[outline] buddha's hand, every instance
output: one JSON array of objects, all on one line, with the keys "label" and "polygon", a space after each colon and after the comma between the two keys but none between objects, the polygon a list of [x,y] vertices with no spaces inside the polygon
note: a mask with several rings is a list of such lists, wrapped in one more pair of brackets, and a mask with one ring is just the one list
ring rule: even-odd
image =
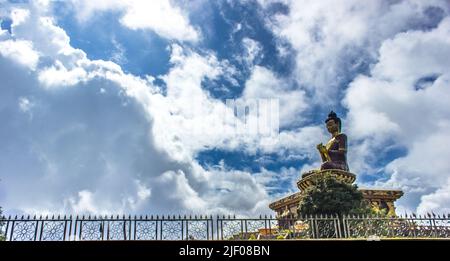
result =
[{"label": "buddha's hand", "polygon": [[319,152],[324,153],[326,150],[323,144],[321,143],[317,145],[317,150],[318,148]]}]

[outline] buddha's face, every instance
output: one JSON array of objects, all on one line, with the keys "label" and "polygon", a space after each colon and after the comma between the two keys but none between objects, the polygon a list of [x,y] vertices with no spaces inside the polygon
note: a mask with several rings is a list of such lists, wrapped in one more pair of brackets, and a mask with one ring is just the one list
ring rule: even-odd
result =
[{"label": "buddha's face", "polygon": [[326,122],[326,126],[329,133],[333,133],[338,132],[339,128],[338,123],[337,124],[334,120],[330,120]]}]

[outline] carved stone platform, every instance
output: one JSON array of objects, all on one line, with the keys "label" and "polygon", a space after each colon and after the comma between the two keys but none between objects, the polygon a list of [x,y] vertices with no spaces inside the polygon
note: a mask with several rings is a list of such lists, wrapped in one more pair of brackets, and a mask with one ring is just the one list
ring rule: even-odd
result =
[{"label": "carved stone platform", "polygon": [[356,179],[356,175],[352,173],[346,171],[334,169],[329,169],[331,170],[313,170],[302,174],[302,178],[297,182],[297,185],[300,190],[304,190],[308,188],[309,187],[314,185],[314,180],[320,177],[325,175],[329,175],[340,181],[344,182],[348,184],[352,184]]}]

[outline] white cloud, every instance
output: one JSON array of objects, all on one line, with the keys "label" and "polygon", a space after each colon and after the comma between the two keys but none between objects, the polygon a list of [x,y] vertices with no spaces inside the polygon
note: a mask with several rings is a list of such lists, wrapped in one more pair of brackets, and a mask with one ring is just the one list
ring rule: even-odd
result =
[{"label": "white cloud", "polygon": [[[337,103],[336,99],[342,90],[342,85],[356,74],[368,67],[377,59],[378,51],[384,40],[394,36],[398,33],[418,27],[419,24],[423,26],[435,26],[442,16],[442,12],[448,11],[448,5],[443,1],[381,1],[371,1],[367,3],[355,0],[329,1],[312,1],[308,0],[296,1],[283,1],[289,8],[289,12],[286,16],[280,14],[267,19],[267,24],[279,38],[281,42],[286,41],[292,46],[295,59],[296,67],[294,71],[297,82],[308,91],[317,105],[324,106]],[[265,6],[272,1],[261,1]]]},{"label": "white cloud", "polygon": [[251,67],[253,64],[258,62],[258,60],[262,59],[263,55],[261,54],[262,50],[262,45],[258,42],[250,38],[246,37],[242,39],[242,44],[244,48],[245,52],[244,56],[243,58],[246,63],[248,67]]},{"label": "white cloud", "polygon": [[[78,192],[78,199],[70,199],[70,203],[72,204],[74,212],[77,213],[96,213],[98,210],[95,205],[93,201],[93,197],[92,192],[85,190],[83,190]],[[104,214],[106,213],[101,213]]]},{"label": "white cloud", "polygon": [[442,214],[446,214],[450,213],[450,207],[447,202],[450,202],[450,180],[447,180],[444,186],[435,191],[435,192],[421,197],[421,202],[417,208],[417,212],[421,214],[430,213]]},{"label": "white cloud", "polygon": [[[405,192],[404,198],[399,202],[404,209],[412,209],[419,204],[418,211],[424,212],[426,208],[435,209],[441,208],[446,209],[449,205],[443,200],[438,200],[440,196],[445,197],[445,193],[448,189],[447,177],[450,172],[450,166],[444,157],[450,152],[447,141],[450,137],[447,131],[450,125],[450,89],[449,60],[442,58],[450,53],[450,18],[443,19],[438,27],[429,31],[410,31],[398,34],[394,37],[383,42],[379,51],[379,62],[374,65],[370,76],[359,76],[349,85],[344,102],[349,110],[347,117],[350,136],[357,140],[362,141],[359,155],[353,155],[358,158],[380,157],[387,150],[383,147],[390,143],[406,149],[407,154],[388,163],[383,170],[391,176],[386,180],[376,181],[377,185],[402,188]],[[430,82],[424,86],[418,87],[417,83],[424,80]]]},{"label": "white cloud", "polygon": [[[195,152],[206,146],[228,146],[225,141],[233,136],[213,128],[228,125],[221,112],[228,110],[224,104],[211,98],[200,86],[205,78],[213,79],[223,74],[232,73],[226,61],[220,61],[212,54],[201,55],[173,44],[171,61],[173,66],[163,78],[167,86],[167,95],[162,95],[150,76],[143,78],[124,73],[116,63],[99,60],[90,60],[82,50],[73,48],[67,35],[48,14],[40,14],[36,5],[31,7],[28,19],[12,26],[11,35],[6,35],[0,44],[10,41],[29,41],[45,61],[34,68],[9,66],[4,57],[0,57],[0,74],[8,79],[2,89],[2,108],[8,108],[11,98],[14,102],[12,112],[25,109],[28,103],[24,100],[17,107],[17,100],[32,95],[38,105],[33,110],[35,117],[25,122],[18,113],[13,118],[0,114],[4,123],[6,136],[0,138],[3,148],[8,148],[0,159],[1,173],[13,173],[2,177],[3,205],[9,212],[49,213],[49,212],[110,214],[115,213],[177,213],[184,212],[233,213],[256,213],[267,210],[268,196],[262,184],[249,173],[229,170],[204,169],[194,159]],[[211,138],[189,132],[189,123],[198,124],[204,122]],[[192,101],[201,102],[205,111],[197,116],[188,108]],[[223,197],[216,194],[222,187],[227,194]],[[244,140],[240,139],[234,147]]]},{"label": "white cloud", "polygon": [[33,49],[33,45],[30,41],[16,40],[7,40],[0,42],[0,55],[9,58],[14,61],[18,63],[31,69],[35,69],[39,59],[39,54]]},{"label": "white cloud", "polygon": [[82,1],[73,1],[73,5],[77,11],[78,17],[80,21],[84,22],[89,19],[98,12],[113,11],[117,11],[121,13],[120,23],[131,30],[146,29],[151,30],[162,37],[169,39],[173,39],[183,41],[197,42],[200,38],[201,34],[198,29],[194,28],[190,23],[187,12],[175,4],[168,0],[154,1],[132,0],[123,1],[86,0]]},{"label": "white cloud", "polygon": [[26,113],[27,112],[31,111],[30,110],[34,105],[28,98],[24,97],[20,97],[19,100],[19,104],[18,104],[21,111]]},{"label": "white cloud", "polygon": [[259,66],[255,66],[252,71],[250,77],[245,84],[245,88],[242,97],[245,99],[279,99],[280,109],[279,115],[280,119],[280,125],[284,126],[295,122],[301,120],[300,116],[303,111],[307,108],[308,104],[306,100],[304,91],[291,88],[287,80],[277,78],[273,72],[264,67]]},{"label": "white cloud", "polygon": [[47,87],[70,86],[74,85],[85,79],[87,75],[86,71],[81,67],[76,67],[68,71],[61,62],[55,60],[55,65],[48,68],[43,69],[39,74],[39,80],[43,85]]}]

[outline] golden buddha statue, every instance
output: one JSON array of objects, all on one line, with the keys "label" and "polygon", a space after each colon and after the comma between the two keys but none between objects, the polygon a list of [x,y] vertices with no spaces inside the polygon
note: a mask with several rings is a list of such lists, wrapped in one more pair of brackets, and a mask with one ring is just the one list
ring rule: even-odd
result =
[{"label": "golden buddha statue", "polygon": [[347,146],[347,136],[343,133],[341,133],[341,119],[337,116],[335,112],[331,111],[325,121],[328,132],[332,135],[331,139],[330,139],[325,146],[321,143],[316,146],[320,154],[322,161],[321,170],[328,169],[338,169],[346,171],[350,171],[349,170],[346,158]]}]

